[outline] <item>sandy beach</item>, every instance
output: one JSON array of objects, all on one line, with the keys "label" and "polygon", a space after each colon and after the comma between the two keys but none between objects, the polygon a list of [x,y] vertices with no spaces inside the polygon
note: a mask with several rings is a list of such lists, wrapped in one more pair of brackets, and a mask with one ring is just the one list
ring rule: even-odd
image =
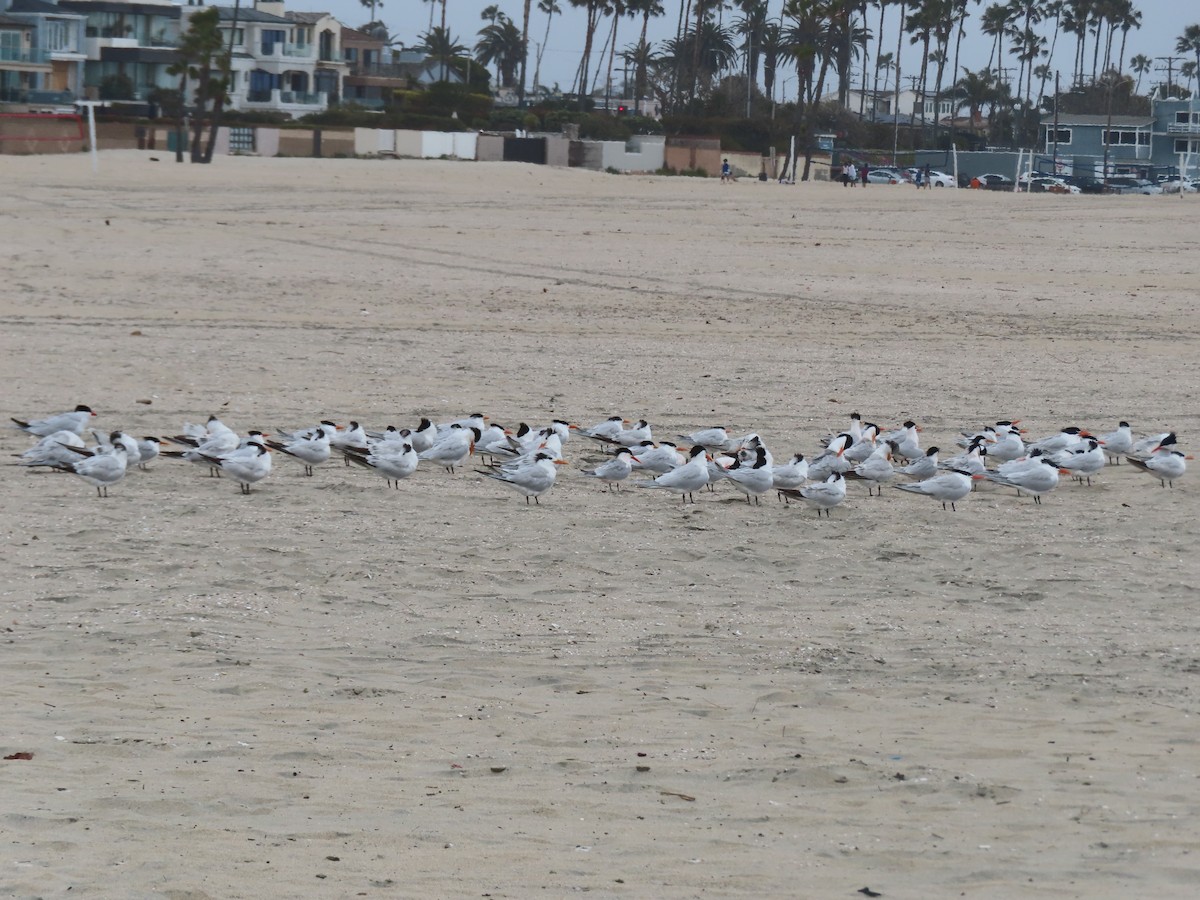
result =
[{"label": "sandy beach", "polygon": [[[875,499],[858,483],[828,520],[769,495],[755,508],[726,485],[688,505],[652,490],[609,494],[577,472],[603,452],[573,438],[557,486],[535,506],[467,467],[454,476],[425,465],[393,491],[372,473],[331,461],[309,478],[288,458],[248,496],[190,464],[164,459],[114,485],[107,500],[72,475],[4,466],[0,755],[32,754],[0,762],[0,896],[188,899],[381,897],[857,898],[865,886],[891,900],[1188,896],[1200,877],[1200,648],[1197,472],[1168,489],[1129,466],[1107,467],[1090,487],[1064,483],[1038,506],[1006,489],[984,488],[945,513],[937,503],[887,488]],[[635,176],[476,162],[221,158],[210,166],[177,165],[165,154],[110,151],[94,175],[86,157],[4,157],[0,350],[6,416],[29,418],[91,404],[97,428],[163,436],[215,413],[241,432],[355,419],[374,429],[483,412],[506,425],[646,417],[660,439],[716,424],[761,434],[777,458],[816,450],[856,412],[889,428],[914,418],[926,444],[950,449],[959,430],[1013,417],[1039,437],[1071,424],[1106,432],[1126,418],[1140,435],[1174,430],[1189,454],[1200,431],[1199,197],[1085,197]],[[5,427],[0,442],[7,463],[33,441]]]}]

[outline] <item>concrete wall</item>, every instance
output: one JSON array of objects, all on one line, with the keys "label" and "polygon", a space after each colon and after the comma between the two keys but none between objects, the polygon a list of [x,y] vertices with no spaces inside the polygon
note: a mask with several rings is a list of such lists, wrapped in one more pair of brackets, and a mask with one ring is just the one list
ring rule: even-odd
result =
[{"label": "concrete wall", "polygon": [[615,169],[621,172],[652,172],[662,168],[664,161],[664,147],[665,139],[660,136],[635,136],[628,141],[583,141],[583,167],[600,170]]},{"label": "concrete wall", "polygon": [[[728,158],[734,175],[739,178],[744,178],[756,179],[764,169],[763,157],[758,153],[729,151],[724,153],[723,158]],[[769,178],[775,177],[768,167],[767,173]]]},{"label": "concrete wall", "polygon": [[504,136],[494,134],[481,134],[477,136],[476,153],[476,159],[480,161],[498,162],[503,160],[504,154]]},{"label": "concrete wall", "polygon": [[570,141],[564,136],[560,135],[546,136],[546,164],[552,166],[567,167],[569,163],[569,155]]},{"label": "concrete wall", "polygon": [[[23,155],[49,153],[66,153],[79,152],[87,148],[86,124],[73,119],[34,115],[0,116],[0,155]],[[98,125],[97,147],[106,147],[100,135]]]},{"label": "concrete wall", "polygon": [[719,176],[722,158],[719,139],[674,137],[667,139],[664,152],[664,165],[679,171],[685,169],[702,169],[710,176]]}]

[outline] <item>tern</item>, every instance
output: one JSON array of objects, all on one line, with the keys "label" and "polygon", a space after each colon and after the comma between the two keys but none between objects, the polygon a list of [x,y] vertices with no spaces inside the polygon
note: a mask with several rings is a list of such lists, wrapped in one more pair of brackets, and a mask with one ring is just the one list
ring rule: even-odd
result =
[{"label": "tern", "polygon": [[451,425],[447,432],[427,450],[418,454],[420,459],[437,463],[453,475],[455,467],[460,465],[473,453],[476,439],[481,431],[471,427],[465,427],[456,423]]},{"label": "tern", "polygon": [[583,471],[582,474],[586,477],[598,479],[607,485],[607,490],[611,492],[615,486],[617,490],[621,490],[620,483],[629,477],[632,471],[632,463],[638,461],[631,450],[627,448],[623,448],[617,451],[614,458],[590,470]]},{"label": "tern", "polygon": [[759,496],[773,487],[773,469],[769,462],[765,447],[759,446],[756,450],[754,464],[746,466],[739,457],[723,474],[732,483],[734,487],[745,495],[748,503],[760,504]]},{"label": "tern", "polygon": [[787,502],[787,497],[781,492],[786,489],[796,490],[808,480],[808,463],[802,453],[795,453],[787,463],[772,468],[773,487],[778,491],[777,497]]},{"label": "tern", "polygon": [[[1035,504],[1041,505],[1041,495],[1051,491],[1059,485],[1060,468],[1047,454],[1030,458],[1036,460],[1030,465],[1016,470],[1007,475],[1000,472],[987,472],[972,477],[1016,488],[1020,492],[1028,493],[1033,496]],[[1060,470],[1066,474],[1072,474],[1064,470]]]},{"label": "tern", "polygon": [[802,499],[811,507],[816,508],[819,518],[823,510],[827,517],[831,517],[831,510],[843,502],[846,496],[846,488],[845,479],[841,472],[834,471],[825,481],[805,485],[794,491],[790,490],[782,491],[785,495]]},{"label": "tern", "polygon": [[23,466],[48,466],[58,468],[77,461],[80,455],[72,451],[85,448],[85,443],[81,437],[73,431],[62,430],[43,437],[31,448],[19,455]]},{"label": "tern", "polygon": [[896,488],[908,492],[928,496],[941,502],[944,510],[949,502],[951,511],[956,511],[955,503],[969,494],[972,490],[973,478],[972,473],[963,470],[952,469],[936,474],[930,478],[915,483],[895,485]]},{"label": "tern", "polygon": [[311,477],[315,471],[313,467],[329,460],[331,453],[331,434],[327,432],[325,425],[317,428],[313,436],[306,438],[294,439],[287,442],[271,441],[266,442],[267,446],[299,460],[303,464],[305,475]]},{"label": "tern", "polygon": [[1158,477],[1162,486],[1174,488],[1172,483],[1185,475],[1187,461],[1193,458],[1173,448],[1176,442],[1175,433],[1169,433],[1153,450],[1149,458],[1143,459],[1127,456],[1127,460],[1138,469]]},{"label": "tern", "polygon": [[1100,472],[1106,465],[1105,453],[1100,441],[1093,438],[1086,441],[1084,447],[1071,451],[1061,451],[1056,454],[1052,454],[1051,458],[1060,469],[1067,472],[1082,483],[1086,480],[1087,485],[1091,486],[1091,476]]},{"label": "tern", "polygon": [[1098,437],[1099,442],[1103,445],[1104,451],[1114,464],[1119,464],[1121,456],[1132,451],[1133,445],[1133,439],[1130,424],[1126,421],[1120,421],[1117,430],[1103,434]]},{"label": "tern", "polygon": [[693,492],[699,490],[709,483],[708,463],[711,458],[703,446],[697,445],[692,447],[688,462],[654,479],[635,482],[637,487],[657,489],[680,493],[682,502],[686,503],[689,499],[694,504]]},{"label": "tern", "polygon": [[80,458],[66,465],[57,467],[75,474],[88,483],[96,487],[98,497],[108,497],[108,486],[118,482],[125,476],[127,469],[127,451],[123,445],[115,444],[105,451]]},{"label": "tern", "polygon": [[246,446],[233,451],[223,456],[202,455],[212,464],[227,472],[238,481],[240,492],[245,495],[250,494],[252,485],[262,480],[271,473],[271,451],[263,444],[252,440]]},{"label": "tern", "polygon": [[417,469],[420,459],[411,444],[405,443],[393,447],[393,441],[386,444],[376,445],[374,452],[365,454],[355,453],[347,454],[347,459],[358,465],[370,469],[387,480],[388,485],[398,489],[400,480],[407,478]]},{"label": "tern", "polygon": [[577,429],[580,434],[586,437],[604,440],[613,441],[629,422],[620,416],[612,416],[604,421],[585,429],[583,428]]},{"label": "tern", "polygon": [[538,452],[531,461],[498,471],[480,470],[476,471],[509,487],[525,496],[527,505],[531,497],[536,505],[540,505],[538,498],[552,488],[556,480],[557,466],[566,464],[564,460],[556,459],[546,452]]},{"label": "tern", "polygon": [[869,497],[872,491],[872,486],[878,489],[878,494],[882,497],[882,485],[895,476],[895,470],[891,462],[892,456],[896,452],[897,444],[893,439],[880,444],[868,458],[845,474],[845,478],[851,478],[868,481]]},{"label": "tern", "polygon": [[926,450],[924,455],[905,466],[896,469],[897,474],[908,476],[919,481],[931,478],[936,475],[939,467],[938,457],[939,447],[933,446]]},{"label": "tern", "polygon": [[44,437],[59,431],[69,431],[81,436],[85,426],[91,417],[97,415],[87,405],[79,405],[72,411],[29,421],[12,418],[11,421],[21,430],[38,437]]}]

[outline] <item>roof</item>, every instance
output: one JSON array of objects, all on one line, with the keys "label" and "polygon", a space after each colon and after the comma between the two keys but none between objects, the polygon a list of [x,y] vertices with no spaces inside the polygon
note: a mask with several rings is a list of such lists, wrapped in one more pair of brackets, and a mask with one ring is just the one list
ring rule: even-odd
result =
[{"label": "roof", "polygon": [[315,24],[325,18],[330,17],[330,14],[325,12],[311,12],[289,11],[285,13],[285,17],[290,21],[301,24]]},{"label": "roof", "polygon": [[[1105,115],[1071,114],[1060,114],[1056,123],[1060,126],[1097,126],[1108,127],[1111,121],[1111,126],[1138,127],[1147,127],[1153,125],[1155,121],[1154,117],[1140,116],[1115,116],[1110,117]],[[1055,122],[1054,115],[1042,117],[1041,124],[1054,126]]]},{"label": "roof", "polygon": [[39,13],[55,15],[72,15],[66,9],[42,0],[12,0],[8,11],[15,13]]},{"label": "roof", "polygon": [[34,27],[32,23],[5,15],[3,12],[0,12],[0,26],[15,27],[26,29],[30,29]]},{"label": "roof", "polygon": [[[289,20],[282,17],[262,12],[252,8],[240,7],[237,11],[237,21],[249,23],[278,24],[284,25],[289,24]],[[218,9],[219,22],[232,22],[235,11],[234,7],[206,7],[210,9]],[[197,7],[196,10],[204,9],[204,7]]]},{"label": "roof", "polygon": [[174,19],[180,18],[181,8],[165,0],[139,0],[139,2],[117,2],[117,0],[60,0],[59,7],[75,12],[90,13],[107,12],[163,16]]},{"label": "roof", "polygon": [[348,40],[359,42],[366,42],[377,43],[381,45],[386,44],[386,41],[360,29],[354,29],[347,26],[342,26],[341,33],[343,44]]}]

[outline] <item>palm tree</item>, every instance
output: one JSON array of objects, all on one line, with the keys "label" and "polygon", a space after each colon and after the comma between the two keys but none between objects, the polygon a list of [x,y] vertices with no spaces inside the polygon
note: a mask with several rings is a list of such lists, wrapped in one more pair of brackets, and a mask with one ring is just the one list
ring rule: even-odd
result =
[{"label": "palm tree", "polygon": [[774,88],[779,61],[783,58],[786,51],[782,30],[778,22],[772,21],[767,23],[764,29],[761,44],[761,57],[763,73],[764,93],[774,101]]},{"label": "palm tree", "polygon": [[1190,83],[1195,77],[1199,68],[1197,62],[1189,61],[1181,64],[1180,69],[1180,75],[1182,80],[1189,85],[1189,91],[1191,90]]},{"label": "palm tree", "polygon": [[457,39],[446,29],[440,26],[436,26],[419,36],[420,43],[416,49],[439,61],[439,81],[445,81],[451,60],[459,60],[467,54],[467,48],[459,43]]},{"label": "palm tree", "polygon": [[640,40],[637,44],[630,45],[621,53],[623,61],[634,70],[634,100],[641,101],[647,95],[648,71],[658,58],[652,46]]},{"label": "palm tree", "polygon": [[657,0],[626,0],[626,4],[633,16],[641,15],[642,23],[639,41],[634,46],[638,48],[645,48],[645,53],[638,52],[642,62],[640,66],[635,64],[636,68],[635,80],[637,95],[637,99],[641,99],[647,89],[647,73],[650,66],[657,58],[650,49],[647,39],[648,24],[650,19],[663,16],[665,12],[663,5]]},{"label": "palm tree", "polygon": [[1177,40],[1175,47],[1175,52],[1183,54],[1188,53],[1194,54],[1196,58],[1196,66],[1200,69],[1200,24],[1187,25],[1182,34]]},{"label": "palm tree", "polygon": [[540,64],[547,44],[553,16],[562,12],[561,8],[555,0],[538,0],[538,10],[546,14],[546,27],[543,42],[538,48],[533,81],[533,86],[538,86],[540,82]]},{"label": "palm tree", "polygon": [[505,14],[503,13],[498,5],[493,4],[486,7],[481,11],[480,16],[481,20],[494,24],[500,19],[506,18]]},{"label": "palm tree", "polygon": [[734,32],[744,37],[743,49],[747,79],[752,83],[757,83],[758,70],[764,36],[764,31],[771,15],[766,0],[738,0],[744,15],[734,21]]},{"label": "palm tree", "polygon": [[953,95],[969,108],[971,119],[973,124],[982,120],[982,108],[989,103],[993,103],[996,97],[995,80],[992,72],[988,68],[975,72],[964,70],[964,74],[952,88]]},{"label": "palm tree", "polygon": [[508,17],[500,14],[495,22],[486,26],[478,32],[479,40],[475,46],[475,57],[478,62],[485,66],[495,63],[497,67],[497,78],[500,87],[513,87],[516,79],[516,73],[525,50],[520,31]]},{"label": "palm tree", "polygon": [[382,0],[360,0],[362,6],[369,9],[370,23],[376,22],[375,9],[384,5]]},{"label": "palm tree", "polygon": [[1117,65],[1119,71],[1123,71],[1127,38],[1130,29],[1140,29],[1143,17],[1141,12],[1133,8],[1132,3],[1126,2],[1121,15],[1117,24],[1122,33],[1120,48]]},{"label": "palm tree", "polygon": [[1137,54],[1130,58],[1130,66],[1134,73],[1138,76],[1134,91],[1135,95],[1140,93],[1140,83],[1142,76],[1150,71],[1153,63],[1152,59],[1142,54]]},{"label": "palm tree", "polygon": [[[874,80],[872,90],[872,113],[871,120],[875,121],[877,109],[877,102],[879,94],[879,79],[881,70],[885,73],[892,71],[894,57],[891,52],[879,54],[876,57],[874,71]],[[885,91],[887,86],[887,80],[885,76]]]}]

